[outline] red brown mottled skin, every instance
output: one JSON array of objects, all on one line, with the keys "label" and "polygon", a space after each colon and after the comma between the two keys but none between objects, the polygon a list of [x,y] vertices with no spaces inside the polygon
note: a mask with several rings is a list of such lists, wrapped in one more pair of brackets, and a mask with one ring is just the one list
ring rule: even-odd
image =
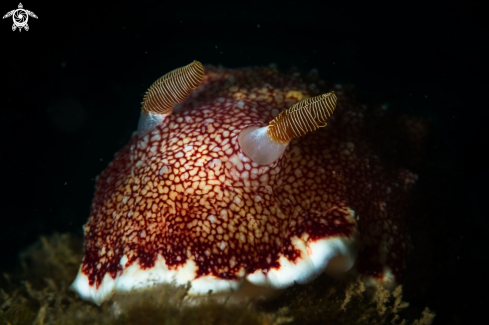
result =
[{"label": "red brown mottled skin", "polygon": [[[417,176],[388,159],[389,154],[376,139],[377,126],[374,111],[355,101],[355,92],[350,88],[328,86],[314,77],[303,79],[296,73],[283,74],[273,67],[239,69],[235,70],[206,66],[203,82],[169,117],[141,141],[136,134],[98,178],[90,217],[85,226],[85,254],[80,271],[89,278],[89,285],[99,286],[107,272],[114,279],[122,269],[120,262],[123,255],[128,257],[125,267],[138,263],[142,269],[152,268],[158,255],[163,256],[169,268],[174,269],[192,258],[198,267],[197,276],[210,275],[223,279],[237,279],[241,268],[249,274],[259,269],[279,268],[278,253],[293,261],[297,258],[297,251],[291,246],[290,238],[308,233],[310,241],[336,236],[349,237],[359,230],[360,246],[356,267],[359,272],[377,278],[383,277],[386,265],[398,280],[405,262],[406,244],[403,222],[404,201]],[[337,107],[327,126],[303,137],[294,139],[280,159],[268,166],[259,166],[243,156],[237,138],[242,129],[251,126],[266,126],[272,118],[298,101],[334,90],[338,98]],[[396,128],[394,123],[385,127]],[[355,217],[349,212],[355,210]]]}]

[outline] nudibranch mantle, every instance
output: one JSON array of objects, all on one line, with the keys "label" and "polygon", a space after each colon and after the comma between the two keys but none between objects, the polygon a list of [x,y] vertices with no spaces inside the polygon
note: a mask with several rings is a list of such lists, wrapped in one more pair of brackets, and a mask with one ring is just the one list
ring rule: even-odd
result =
[{"label": "nudibranch mantle", "polygon": [[[294,284],[308,282],[324,271],[334,274],[347,271],[355,264],[355,269],[366,277],[377,281],[398,280],[404,267],[407,242],[403,227],[403,203],[417,176],[408,170],[385,163],[372,140],[369,110],[351,98],[349,88],[327,85],[313,76],[302,78],[296,73],[283,74],[274,67],[229,69],[206,66],[202,83],[152,130],[145,130],[140,138],[136,133],[98,178],[90,216],[84,227],[85,239],[83,262],[72,287],[83,298],[100,304],[114,293],[124,293],[162,283],[191,284],[190,295],[235,291],[246,281],[252,284],[272,288],[284,288]],[[277,115],[299,101],[322,93],[333,90],[338,98],[337,107],[327,126],[291,141],[281,158],[268,165],[258,165],[243,153],[238,140],[241,131],[251,126],[264,127]]]}]

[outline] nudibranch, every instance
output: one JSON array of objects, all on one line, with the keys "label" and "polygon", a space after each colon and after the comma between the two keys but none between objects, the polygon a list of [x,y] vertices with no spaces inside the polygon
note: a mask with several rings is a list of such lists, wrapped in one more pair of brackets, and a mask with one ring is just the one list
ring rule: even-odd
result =
[{"label": "nudibranch", "polygon": [[160,78],[149,89],[144,99],[137,132],[96,180],[96,190],[88,222],[84,225],[85,243],[82,263],[72,287],[82,298],[100,304],[116,293],[127,293],[165,283],[190,284],[189,295],[235,292],[246,286],[280,289],[310,281],[323,272],[334,275],[354,269],[368,281],[383,283],[399,281],[404,266],[407,244],[403,223],[403,208],[406,197],[417,176],[410,171],[385,160],[373,137],[372,112],[356,101],[347,87],[328,85],[316,78],[314,83],[296,73],[280,73],[276,67],[232,69],[202,65],[195,61]]}]

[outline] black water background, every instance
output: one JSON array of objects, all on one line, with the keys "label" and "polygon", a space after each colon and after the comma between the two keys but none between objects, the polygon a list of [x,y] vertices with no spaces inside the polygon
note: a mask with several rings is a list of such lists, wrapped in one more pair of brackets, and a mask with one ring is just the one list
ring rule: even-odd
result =
[{"label": "black water background", "polygon": [[[55,231],[81,233],[81,226],[87,219],[96,176],[103,170],[118,149],[126,143],[137,124],[139,104],[147,87],[162,74],[196,59],[206,63],[237,67],[275,63],[281,68],[317,69],[323,78],[336,82],[353,84],[373,99],[402,102],[413,113],[430,118],[437,133],[428,150],[431,161],[426,163],[423,183],[429,185],[427,191],[419,193],[423,218],[433,218],[431,235],[444,249],[436,252],[433,247],[420,247],[431,252],[431,263],[422,267],[431,268],[443,265],[436,284],[426,289],[426,297],[419,297],[413,303],[422,306],[430,304],[439,309],[438,323],[462,322],[469,310],[483,310],[483,301],[476,298],[479,288],[487,286],[487,243],[489,224],[487,208],[489,175],[487,158],[489,113],[484,90],[488,88],[487,41],[482,5],[472,2],[346,2],[336,3],[299,1],[196,4],[141,1],[109,4],[83,2],[50,4],[24,2],[24,8],[36,13],[40,19],[29,18],[30,31],[12,32],[10,18],[0,21],[1,74],[0,149],[0,270],[12,270],[17,261],[18,253],[41,236]],[[17,2],[6,2],[0,5],[1,15],[17,7]],[[416,235],[420,242],[429,241],[424,233]],[[441,299],[452,294],[453,299]]]}]

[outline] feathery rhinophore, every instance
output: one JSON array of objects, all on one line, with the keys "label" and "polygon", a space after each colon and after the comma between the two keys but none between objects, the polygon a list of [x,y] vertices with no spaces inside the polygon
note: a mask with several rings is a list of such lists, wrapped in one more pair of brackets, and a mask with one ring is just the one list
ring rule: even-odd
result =
[{"label": "feathery rhinophore", "polygon": [[294,138],[302,136],[319,128],[326,125],[326,121],[332,114],[336,106],[337,98],[333,92],[324,94],[303,100],[297,103],[288,109],[282,112],[269,123],[267,134],[274,140],[281,143],[288,143]]},{"label": "feathery rhinophore", "polygon": [[185,66],[174,70],[166,74],[154,82],[145,94],[142,104],[142,110],[148,112],[162,114],[171,114],[173,107],[177,104],[183,102],[192,91],[199,85],[203,78],[204,72],[202,64],[197,61]]}]

